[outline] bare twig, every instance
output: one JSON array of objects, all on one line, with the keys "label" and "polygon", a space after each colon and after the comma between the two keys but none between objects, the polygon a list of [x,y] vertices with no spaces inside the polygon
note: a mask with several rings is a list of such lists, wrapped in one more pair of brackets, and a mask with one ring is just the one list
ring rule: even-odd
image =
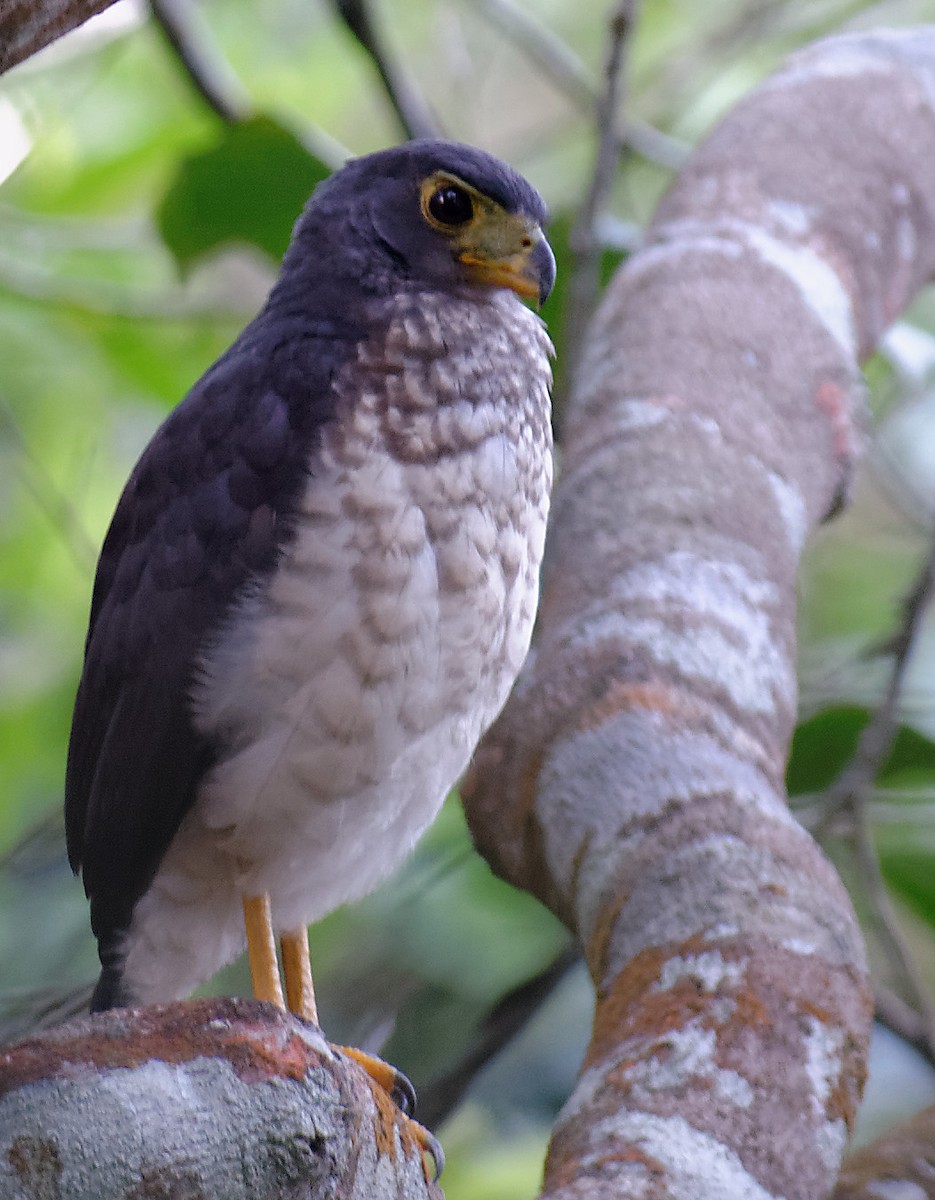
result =
[{"label": "bare twig", "polygon": [[150,8],[155,22],[178,59],[194,88],[214,112],[226,123],[232,125],[248,117],[251,111],[249,99],[232,70],[219,54],[203,30],[195,28],[193,7],[178,0],[150,0]]},{"label": "bare twig", "polygon": [[608,52],[605,73],[605,86],[597,108],[597,144],[595,164],[590,183],[571,233],[572,268],[568,293],[564,350],[566,363],[566,384],[573,387],[575,370],[585,332],[598,298],[601,248],[597,227],[600,216],[608,200],[620,154],[619,110],[625,87],[625,49],[636,18],[636,0],[619,0],[610,21]]},{"label": "bare twig", "polygon": [[[576,107],[591,115],[597,111],[600,103],[600,91],[588,66],[566,43],[532,15],[511,0],[473,0],[473,6],[504,34]],[[690,149],[685,143],[636,118],[628,117],[620,122],[619,132],[620,145],[669,170],[677,170],[683,165]]]},{"label": "bare twig", "polygon": [[903,605],[903,620],[888,644],[893,653],[893,666],[884,696],[861,733],[852,759],[827,791],[824,798],[824,816],[817,829],[818,836],[826,831],[832,819],[844,810],[866,802],[889,752],[899,726],[899,707],[909,661],[928,609],[935,595],[935,539],[933,539],[927,558]]},{"label": "bare twig", "polygon": [[865,804],[860,800],[855,807],[854,850],[860,877],[860,886],[867,904],[867,911],[876,928],[879,945],[886,955],[898,987],[907,998],[919,1021],[919,1032],[917,1036],[928,1044],[930,1056],[935,1056],[935,1013],[924,982],[911,950],[902,932],[881,871]]},{"label": "bare twig", "polygon": [[0,73],[25,60],[56,39],[85,22],[95,14],[110,6],[115,0],[47,0],[43,3],[34,3],[29,0],[5,0],[0,5]]},{"label": "bare twig", "polygon": [[889,643],[893,653],[893,666],[883,698],[862,731],[852,759],[825,794],[817,835],[828,834],[837,817],[849,816],[849,832],[863,890],[879,940],[898,985],[916,1012],[920,1031],[912,1041],[926,1043],[929,1055],[935,1057],[935,1008],[901,930],[886,888],[872,836],[872,819],[868,807],[875,782],[889,754],[899,726],[899,711],[907,668],[930,604],[935,596],[935,538],[926,559],[903,605],[903,620]]},{"label": "bare twig", "polygon": [[18,457],[18,462],[26,488],[60,534],[78,569],[85,575],[92,569],[97,557],[96,547],[84,527],[68,495],[60,489],[55,481],[47,472],[42,462],[31,450],[14,416],[4,400],[0,400],[0,426],[13,445]]},{"label": "bare twig", "polygon": [[389,98],[407,138],[437,137],[442,133],[439,122],[415,84],[401,66],[393,62],[384,47],[375,27],[367,0],[334,0],[335,9],[345,24],[372,60],[379,74]]},{"label": "bare twig", "polygon": [[478,10],[510,40],[514,46],[534,62],[551,81],[578,107],[590,112],[596,107],[598,92],[592,73],[580,57],[558,36],[512,0],[473,0],[472,8]]},{"label": "bare twig", "polygon": [[455,1108],[472,1082],[484,1067],[525,1028],[574,965],[582,961],[577,945],[569,945],[558,957],[538,974],[506,995],[487,1015],[474,1042],[458,1062],[443,1076],[419,1090],[419,1118],[431,1128],[437,1127]]},{"label": "bare twig", "polygon": [[874,987],[875,1003],[875,1017],[884,1026],[914,1048],[930,1063],[935,1067],[935,1043],[932,1038],[932,1032],[925,1020],[913,1007],[885,986],[878,984]]}]

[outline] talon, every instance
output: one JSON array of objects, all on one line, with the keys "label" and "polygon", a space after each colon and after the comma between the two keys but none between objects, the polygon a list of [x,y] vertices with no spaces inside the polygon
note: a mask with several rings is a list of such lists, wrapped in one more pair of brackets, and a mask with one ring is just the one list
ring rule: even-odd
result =
[{"label": "talon", "polygon": [[[431,1184],[437,1183],[445,1167],[445,1154],[441,1144],[432,1132],[416,1121],[411,1120],[416,1138],[421,1147],[423,1172],[427,1182]],[[434,1172],[431,1176],[427,1169],[426,1156],[433,1158]]]},{"label": "talon", "polygon": [[[416,1092],[409,1078],[390,1064],[375,1056],[353,1047],[335,1046],[334,1048],[357,1062],[369,1076],[389,1097],[410,1123],[412,1133],[421,1149],[423,1171],[427,1182],[433,1184],[439,1180],[445,1164],[445,1156],[441,1144],[431,1131],[412,1118],[416,1108]],[[428,1155],[433,1161],[434,1169],[431,1173],[425,1161]]]},{"label": "talon", "polygon": [[395,1074],[393,1085],[389,1092],[392,1099],[397,1106],[407,1117],[411,1118],[415,1115],[417,1100],[416,1093],[413,1085],[406,1075],[392,1067]]}]

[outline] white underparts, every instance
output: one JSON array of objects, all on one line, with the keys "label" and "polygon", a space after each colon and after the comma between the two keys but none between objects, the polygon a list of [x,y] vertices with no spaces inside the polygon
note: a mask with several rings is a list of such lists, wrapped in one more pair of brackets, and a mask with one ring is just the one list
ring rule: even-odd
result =
[{"label": "white underparts", "polygon": [[312,458],[295,539],[272,580],[243,599],[204,657],[203,676],[194,699],[198,725],[229,749],[206,781],[133,918],[126,945],[126,985],[140,1003],[183,997],[243,949],[241,895],[268,892],[277,929],[297,928],[370,891],[410,850],[465,767],[477,740],[499,712],[527,653],[536,606],[551,475],[548,399],[550,345],[539,320],[510,293],[497,291],[452,299],[430,295],[402,300],[383,343],[365,346],[336,379],[341,414]]}]

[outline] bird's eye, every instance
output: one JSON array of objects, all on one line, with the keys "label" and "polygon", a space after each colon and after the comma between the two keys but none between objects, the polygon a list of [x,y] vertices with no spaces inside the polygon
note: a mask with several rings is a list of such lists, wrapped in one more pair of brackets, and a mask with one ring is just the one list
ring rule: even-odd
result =
[{"label": "bird's eye", "polygon": [[452,184],[444,184],[436,189],[429,198],[427,204],[428,213],[439,224],[451,227],[463,225],[470,221],[474,214],[474,206],[470,195],[462,188]]}]

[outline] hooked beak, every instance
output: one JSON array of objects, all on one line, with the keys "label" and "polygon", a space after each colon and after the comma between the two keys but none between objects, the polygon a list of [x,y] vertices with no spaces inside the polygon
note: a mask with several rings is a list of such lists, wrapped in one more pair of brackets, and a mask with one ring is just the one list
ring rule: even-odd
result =
[{"label": "hooked beak", "polygon": [[538,306],[544,304],[552,290],[556,275],[556,265],[554,255],[548,242],[538,225],[531,225],[524,233],[518,249],[509,253],[486,254],[481,247],[475,245],[458,253],[458,258],[465,268],[467,276],[472,282],[511,289],[522,297],[536,300]]}]

